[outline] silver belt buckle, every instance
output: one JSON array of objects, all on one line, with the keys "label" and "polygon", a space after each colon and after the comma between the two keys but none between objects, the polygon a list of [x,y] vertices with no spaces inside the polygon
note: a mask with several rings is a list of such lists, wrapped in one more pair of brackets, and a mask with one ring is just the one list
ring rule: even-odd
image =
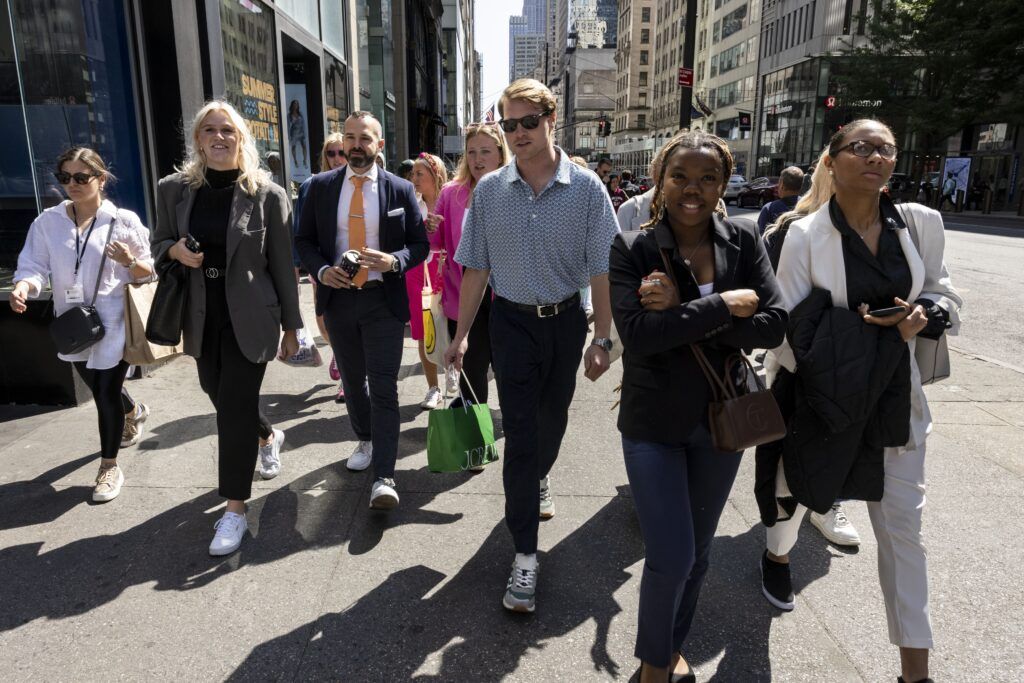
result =
[{"label": "silver belt buckle", "polygon": [[[552,317],[557,315],[557,304],[551,304],[547,305],[538,305],[536,308],[538,317],[543,318]],[[552,312],[546,314],[544,309],[550,309]]]},{"label": "silver belt buckle", "polygon": [[217,268],[212,267],[208,267],[204,269],[204,273],[207,278],[215,279],[221,277],[221,271]]}]

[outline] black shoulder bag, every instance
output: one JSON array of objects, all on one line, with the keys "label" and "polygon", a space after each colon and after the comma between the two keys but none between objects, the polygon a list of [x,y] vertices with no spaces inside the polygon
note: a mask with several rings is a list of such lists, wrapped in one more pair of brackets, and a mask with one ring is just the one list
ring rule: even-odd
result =
[{"label": "black shoulder bag", "polygon": [[59,353],[66,355],[76,354],[92,346],[104,337],[105,329],[94,305],[107,257],[106,248],[110,241],[117,220],[115,216],[111,223],[97,275],[94,291],[88,305],[77,305],[64,312],[51,323],[49,328],[51,336]]}]

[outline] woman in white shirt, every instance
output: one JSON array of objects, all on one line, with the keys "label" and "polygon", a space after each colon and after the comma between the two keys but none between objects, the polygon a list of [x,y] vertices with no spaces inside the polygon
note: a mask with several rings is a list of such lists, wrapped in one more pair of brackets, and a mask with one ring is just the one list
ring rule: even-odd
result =
[{"label": "woman in white shirt", "polygon": [[105,329],[103,339],[77,354],[58,354],[60,359],[72,363],[92,392],[99,415],[101,461],[92,499],[101,503],[117,497],[125,479],[116,459],[119,446],[137,441],[149,408],[133,401],[122,388],[128,365],[123,359],[125,337],[124,314],[124,285],[153,275],[148,232],[136,214],[118,208],[103,196],[103,188],[112,177],[102,159],[93,149],[78,147],[67,150],[58,160],[55,175],[70,199],[43,211],[31,225],[14,276],[15,286],[8,299],[14,313],[24,313],[28,297],[37,298],[49,280],[53,291],[54,313],[58,316],[75,306],[93,301]]}]

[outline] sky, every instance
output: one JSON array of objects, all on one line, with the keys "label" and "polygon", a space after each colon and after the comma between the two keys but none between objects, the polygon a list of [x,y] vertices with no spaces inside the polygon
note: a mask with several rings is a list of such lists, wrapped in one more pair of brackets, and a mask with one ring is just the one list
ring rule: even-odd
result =
[{"label": "sky", "polygon": [[522,10],[522,0],[475,0],[475,44],[483,59],[483,75],[481,87],[481,116],[485,113],[492,103],[496,101],[508,83],[508,20],[510,16],[519,15]]}]

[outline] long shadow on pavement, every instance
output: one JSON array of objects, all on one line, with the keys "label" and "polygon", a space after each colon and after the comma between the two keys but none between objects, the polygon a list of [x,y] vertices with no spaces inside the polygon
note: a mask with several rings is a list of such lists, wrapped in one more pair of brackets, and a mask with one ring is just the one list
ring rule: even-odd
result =
[{"label": "long shadow on pavement", "polygon": [[541,556],[541,577],[538,593],[538,611],[531,616],[509,614],[500,604],[501,585],[508,571],[509,547],[505,524],[497,524],[467,563],[440,588],[436,588],[449,577],[422,564],[395,572],[345,610],[328,614],[289,633],[257,646],[229,680],[277,679],[367,681],[469,681],[498,680],[518,670],[522,657],[573,631],[590,620],[595,620],[597,635],[590,647],[590,662],[579,664],[581,677],[592,671],[618,676],[624,664],[630,671],[635,662],[617,663],[607,650],[611,620],[622,611],[613,595],[632,577],[626,570],[642,557],[643,552],[630,498],[620,493],[578,529]]},{"label": "long shadow on pavement", "polygon": [[61,464],[41,474],[32,480],[12,482],[0,485],[0,530],[12,529],[51,522],[57,519],[76,506],[88,499],[90,487],[76,486],[58,490],[52,485],[65,476],[91,462],[98,463],[100,454],[95,452]]}]

